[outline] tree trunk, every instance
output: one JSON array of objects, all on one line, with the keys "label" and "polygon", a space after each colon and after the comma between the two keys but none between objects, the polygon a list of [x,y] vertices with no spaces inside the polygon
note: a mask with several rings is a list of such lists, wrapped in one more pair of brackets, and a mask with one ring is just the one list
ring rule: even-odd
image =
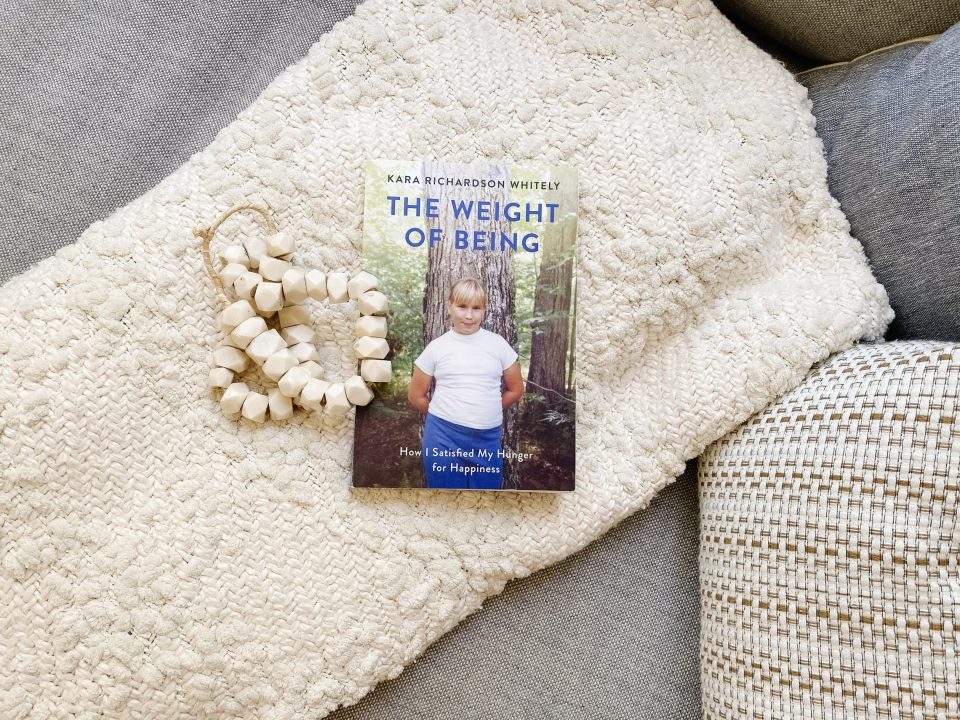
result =
[{"label": "tree trunk", "polygon": [[[541,243],[542,259],[535,292],[532,331],[530,364],[528,379],[534,393],[544,395],[545,401],[542,409],[563,407],[572,380],[572,357],[568,358],[571,342],[571,302],[573,294],[573,271],[576,227],[572,223],[558,223],[545,226]],[[561,202],[558,192],[555,197],[547,197],[547,202]]]},{"label": "tree trunk", "polygon": [[[517,351],[518,343],[515,309],[515,287],[511,251],[490,251],[456,250],[453,243],[455,227],[466,230],[471,238],[475,230],[511,232],[508,221],[477,221],[472,213],[470,220],[454,219],[451,209],[451,199],[476,199],[476,189],[424,184],[423,197],[440,197],[440,218],[425,218],[425,226],[428,236],[431,228],[441,228],[444,240],[429,249],[426,285],[423,308],[423,336],[424,346],[450,329],[447,302],[451,286],[461,278],[473,278],[479,280],[487,294],[487,311],[482,327],[503,337]],[[483,198],[506,203],[509,199],[509,173],[505,165],[490,165],[487,179],[505,181],[505,188],[485,188]],[[505,412],[501,446],[506,451],[516,452],[518,446],[517,405]],[[462,165],[425,162],[424,177],[457,177],[463,174]],[[516,459],[504,458],[502,488],[517,488],[519,479]]]}]

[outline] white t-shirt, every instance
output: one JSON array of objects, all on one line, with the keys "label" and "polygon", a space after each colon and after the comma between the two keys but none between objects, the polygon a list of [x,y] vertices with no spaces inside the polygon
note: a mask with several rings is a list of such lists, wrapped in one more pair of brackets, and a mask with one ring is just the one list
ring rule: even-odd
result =
[{"label": "white t-shirt", "polygon": [[433,340],[414,362],[416,367],[435,378],[436,384],[429,406],[429,413],[453,423],[477,429],[488,429],[502,425],[501,379],[505,370],[516,362],[518,355],[503,337],[480,327],[475,333],[464,335],[451,330]]}]

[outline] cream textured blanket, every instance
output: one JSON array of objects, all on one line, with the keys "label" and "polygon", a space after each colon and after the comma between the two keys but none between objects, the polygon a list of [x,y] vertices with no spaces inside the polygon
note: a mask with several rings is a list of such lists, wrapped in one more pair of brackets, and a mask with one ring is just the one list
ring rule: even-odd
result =
[{"label": "cream textured blanket", "polygon": [[[388,2],[369,0],[283,75],[205,150],[146,195],[91,227],[71,246],[0,288],[0,602],[0,717],[317,718],[390,677],[507,583],[567,556],[646,503],[702,449],[799,381],[811,364],[861,338],[880,335],[892,314],[825,183],[825,166],[803,91],[782,68],[753,47],[708,3],[689,0],[583,3],[560,0]],[[299,414],[291,422],[257,425],[225,419],[205,385],[218,308],[193,231],[231,205],[256,199],[277,208],[277,223],[300,238],[303,265],[352,271],[359,267],[363,161],[380,157],[573,163],[581,175],[578,491],[563,496],[349,490],[352,420]],[[326,370],[340,377],[352,370],[350,313],[317,309]]]}]

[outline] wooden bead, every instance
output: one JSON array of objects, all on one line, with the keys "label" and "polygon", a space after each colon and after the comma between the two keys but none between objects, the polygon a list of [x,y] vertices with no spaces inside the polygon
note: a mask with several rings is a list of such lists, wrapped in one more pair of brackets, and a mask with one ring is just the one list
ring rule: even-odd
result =
[{"label": "wooden bead", "polygon": [[272,388],[268,390],[268,405],[270,416],[274,419],[278,420],[289,419],[293,414],[293,404],[291,398],[284,395],[279,388]]},{"label": "wooden bead", "polygon": [[377,278],[368,272],[362,271],[349,280],[347,286],[348,294],[350,299],[356,299],[364,293],[377,287],[378,283]]},{"label": "wooden bead", "polygon": [[320,411],[326,390],[330,387],[330,383],[318,378],[311,378],[303,388],[300,394],[299,403],[303,406],[315,411]]},{"label": "wooden bead", "polygon": [[309,372],[312,377],[322,379],[324,374],[322,367],[317,362],[312,360],[309,360],[300,364],[300,366]]},{"label": "wooden bead", "polygon": [[285,373],[278,382],[278,387],[284,395],[295,400],[299,397],[300,393],[303,388],[312,378],[308,371],[299,366],[292,368]]},{"label": "wooden bead", "polygon": [[375,290],[371,290],[363,293],[357,299],[359,312],[364,315],[382,315],[386,313],[388,305],[388,299],[383,293]]},{"label": "wooden bead", "polygon": [[295,239],[290,235],[282,231],[277,232],[268,236],[266,241],[267,253],[273,257],[278,257],[292,253],[296,247]]},{"label": "wooden bead", "polygon": [[221,346],[237,347],[239,349],[243,349],[238,346],[235,340],[233,340],[230,334],[223,336],[218,343],[218,347]]},{"label": "wooden bead", "polygon": [[346,273],[328,273],[326,285],[327,290],[328,302],[332,304],[347,302],[349,299],[349,295],[347,287],[348,283],[348,279]]},{"label": "wooden bead", "polygon": [[265,242],[261,238],[254,236],[244,240],[243,245],[249,259],[249,267],[252,269],[257,269],[261,258],[266,254],[267,247]]},{"label": "wooden bead", "polygon": [[244,382],[235,382],[228,386],[220,400],[220,404],[223,412],[229,415],[235,414],[241,411],[243,403],[249,393],[249,388]]},{"label": "wooden bead", "polygon": [[218,318],[218,326],[221,331],[226,334],[231,332],[235,327],[245,320],[252,317],[256,314],[255,310],[248,300],[237,300],[222,311]]},{"label": "wooden bead", "polygon": [[279,323],[281,328],[284,328],[300,324],[307,325],[311,325],[312,320],[309,311],[306,307],[299,305],[283,307],[279,312]]},{"label": "wooden bead", "polygon": [[244,321],[233,330],[230,334],[230,339],[234,342],[236,347],[243,349],[247,348],[252,341],[261,334],[267,331],[267,325],[264,319],[258,316],[255,316]]},{"label": "wooden bead", "polygon": [[307,300],[309,296],[307,290],[305,275],[302,271],[296,268],[289,268],[283,275],[281,280],[284,298],[285,302],[292,306],[296,306],[301,304]]},{"label": "wooden bead", "polygon": [[216,366],[227,368],[235,372],[242,372],[248,367],[249,361],[248,356],[241,350],[234,347],[226,346],[220,346],[215,349],[213,353],[213,361]]},{"label": "wooden bead", "polygon": [[260,366],[272,355],[282,349],[287,347],[287,344],[276,330],[271,329],[259,335],[246,347],[246,354]]},{"label": "wooden bead", "polygon": [[287,327],[282,329],[280,333],[287,345],[293,345],[303,343],[312,342],[314,338],[314,331],[309,325],[301,324]]},{"label": "wooden bead", "polygon": [[347,397],[342,383],[333,383],[326,389],[325,396],[325,401],[326,409],[330,414],[337,415],[342,415],[348,412],[352,405]]},{"label": "wooden bead", "polygon": [[263,281],[259,283],[256,289],[254,300],[257,309],[273,313],[283,308],[283,300],[282,285],[278,282]]},{"label": "wooden bead", "polygon": [[260,275],[256,272],[248,271],[243,274],[234,282],[233,289],[239,298],[249,301],[253,299],[253,293],[262,279]]},{"label": "wooden bead", "polygon": [[356,334],[361,337],[365,336],[385,338],[387,334],[387,321],[385,317],[379,316],[362,316],[356,322],[355,326]]},{"label": "wooden bead", "polygon": [[280,282],[285,272],[291,269],[291,263],[265,254],[261,259],[258,272],[264,279],[275,282]]},{"label": "wooden bead", "polygon": [[241,409],[242,416],[252,421],[260,423],[264,422],[269,401],[267,395],[257,392],[251,391],[247,395],[243,402]]},{"label": "wooden bead", "polygon": [[309,297],[315,300],[321,301],[327,298],[327,280],[325,274],[318,270],[314,269],[309,271],[305,274],[305,283]]},{"label": "wooden bead", "polygon": [[385,358],[389,351],[389,346],[387,340],[383,338],[365,336],[358,339],[354,345],[355,352],[358,358],[369,358],[380,359]]},{"label": "wooden bead", "polygon": [[220,366],[210,369],[208,384],[210,387],[221,388],[227,388],[233,382],[234,372],[228,368]]},{"label": "wooden bead", "polygon": [[225,266],[218,274],[224,287],[231,287],[235,281],[239,278],[239,276],[248,271],[247,267],[239,263],[230,263]]},{"label": "wooden bead", "polygon": [[283,348],[272,355],[265,361],[262,367],[263,373],[272,380],[277,381],[290,369],[300,364],[300,362],[289,348]]},{"label": "wooden bead", "polygon": [[220,252],[219,256],[225,264],[240,264],[245,268],[249,268],[249,259],[246,251],[241,245],[230,245]]},{"label": "wooden bead", "polygon": [[289,347],[300,363],[311,361],[320,362],[320,357],[315,346],[311,343],[299,343]]},{"label": "wooden bead", "polygon": [[392,365],[390,361],[378,359],[365,359],[361,361],[361,375],[363,379],[369,382],[389,382],[392,377]]},{"label": "wooden bead", "polygon": [[364,406],[370,403],[374,397],[374,393],[360,376],[354,375],[344,382],[344,388],[347,399],[354,405],[360,406]]}]

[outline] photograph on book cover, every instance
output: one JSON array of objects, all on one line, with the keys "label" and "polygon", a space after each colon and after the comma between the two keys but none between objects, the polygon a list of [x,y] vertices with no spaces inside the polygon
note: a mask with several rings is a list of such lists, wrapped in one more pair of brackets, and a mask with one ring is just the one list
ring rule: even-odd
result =
[{"label": "photograph on book cover", "polygon": [[356,411],[353,482],[354,487],[543,491],[575,490],[576,385],[575,338],[578,181],[575,167],[518,165],[493,162],[377,161],[366,164],[363,231],[363,268],[377,277],[390,302],[387,340],[394,371],[392,381],[375,386],[375,400]]}]

